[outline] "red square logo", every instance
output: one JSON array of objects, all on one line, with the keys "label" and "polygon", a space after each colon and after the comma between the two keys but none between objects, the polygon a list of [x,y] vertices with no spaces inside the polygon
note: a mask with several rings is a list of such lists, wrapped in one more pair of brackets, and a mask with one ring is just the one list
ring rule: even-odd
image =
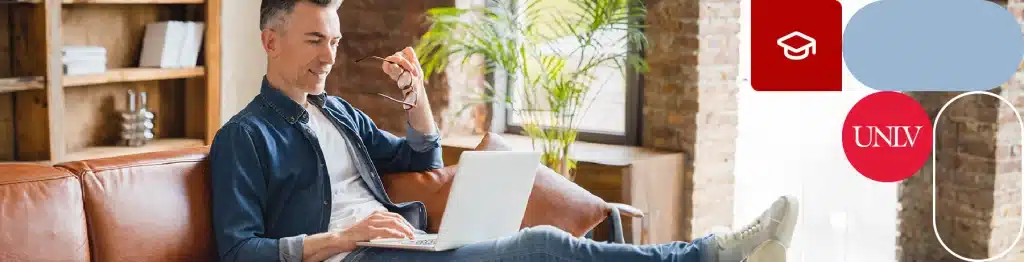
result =
[{"label": "red square logo", "polygon": [[[797,0],[797,3],[788,2],[784,4],[766,1],[751,1],[752,14],[751,21],[751,86],[758,91],[842,91],[842,10],[839,1],[821,0]],[[807,8],[790,8],[793,6],[802,6]]]}]

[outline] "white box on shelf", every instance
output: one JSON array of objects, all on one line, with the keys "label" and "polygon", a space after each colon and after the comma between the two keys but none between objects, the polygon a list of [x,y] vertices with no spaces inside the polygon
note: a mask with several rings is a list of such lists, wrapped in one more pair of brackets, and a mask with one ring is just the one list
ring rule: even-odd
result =
[{"label": "white box on shelf", "polygon": [[182,51],[181,49],[179,61],[182,67],[197,67],[199,54],[202,44],[204,33],[204,22],[190,21],[186,23],[186,31]]},{"label": "white box on shelf", "polygon": [[98,74],[106,72],[106,65],[105,61],[76,61],[64,64],[63,67],[65,75],[77,75]]},{"label": "white box on shelf", "polygon": [[186,33],[186,26],[184,22],[178,21],[165,21],[147,25],[143,41],[142,53],[140,56],[140,67],[176,68],[181,67],[180,55],[182,50]]},{"label": "white box on shelf", "polygon": [[95,56],[106,57],[106,48],[99,46],[64,46],[62,49],[62,57],[90,57]]},{"label": "white box on shelf", "polygon": [[62,63],[64,64],[80,62],[94,62],[92,63],[99,62],[106,63],[106,56],[101,56],[91,54],[87,55],[82,55],[62,56]]},{"label": "white box on shelf", "polygon": [[102,73],[106,71],[106,64],[107,60],[105,48],[97,46],[66,46],[62,48],[62,55],[63,73],[66,75],[73,75],[96,74]]}]

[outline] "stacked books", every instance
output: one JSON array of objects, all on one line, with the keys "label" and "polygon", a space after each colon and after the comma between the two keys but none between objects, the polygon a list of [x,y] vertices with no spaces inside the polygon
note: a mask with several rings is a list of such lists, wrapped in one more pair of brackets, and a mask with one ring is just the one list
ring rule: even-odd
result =
[{"label": "stacked books", "polygon": [[143,41],[142,53],[140,57],[140,67],[173,68],[196,67],[204,33],[204,23],[193,21],[165,21],[147,25]]},{"label": "stacked books", "polygon": [[62,50],[62,58],[63,70],[65,75],[73,75],[96,74],[106,72],[106,51],[104,47],[94,46],[65,46]]}]

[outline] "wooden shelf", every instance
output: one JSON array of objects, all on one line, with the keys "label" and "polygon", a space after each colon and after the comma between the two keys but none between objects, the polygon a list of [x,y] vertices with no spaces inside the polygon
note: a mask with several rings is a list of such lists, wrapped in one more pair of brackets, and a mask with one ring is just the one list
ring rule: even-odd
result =
[{"label": "wooden shelf", "polygon": [[101,74],[80,75],[70,76],[64,76],[63,81],[63,86],[68,87],[125,82],[132,82],[189,78],[202,76],[206,73],[203,67],[196,67],[192,68],[132,68],[110,69]]},{"label": "wooden shelf", "polygon": [[202,146],[205,145],[204,140],[200,139],[174,138],[158,139],[151,141],[147,145],[139,147],[115,146],[109,146],[89,147],[79,151],[71,152],[67,155],[66,161],[72,161],[101,158],[152,152]]},{"label": "wooden shelf", "polygon": [[[61,4],[204,4],[206,0],[62,0]],[[0,3],[16,3],[39,4],[43,3],[45,0],[0,0]]]},{"label": "wooden shelf", "polygon": [[34,76],[36,77],[27,77],[5,78],[0,78],[0,93],[19,92],[17,91],[35,90],[44,89],[44,85],[45,86],[43,77]]},{"label": "wooden shelf", "polygon": [[[161,68],[131,68],[109,69],[105,72],[101,74],[78,75],[70,76],[64,76],[63,81],[63,86],[70,87],[126,82],[132,82],[175,79],[181,79],[197,77],[206,75],[204,67],[194,67],[192,68],[173,68],[169,69]],[[0,78],[0,93],[5,93],[32,90],[44,89],[45,83],[43,77],[37,76],[33,77]]]}]

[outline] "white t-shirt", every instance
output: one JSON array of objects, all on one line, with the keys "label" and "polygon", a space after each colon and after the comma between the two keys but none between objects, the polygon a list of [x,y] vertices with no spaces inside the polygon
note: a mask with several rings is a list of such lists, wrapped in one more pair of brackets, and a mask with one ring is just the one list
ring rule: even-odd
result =
[{"label": "white t-shirt", "polygon": [[[321,110],[310,104],[305,109],[310,113],[309,126],[318,140],[324,155],[331,183],[332,197],[331,212],[328,231],[336,232],[341,231],[353,225],[376,211],[387,211],[385,207],[375,199],[361,178],[355,165],[355,159],[350,150],[353,145],[341,133],[326,117]],[[347,253],[342,253],[328,259],[327,261],[340,261]]]}]

